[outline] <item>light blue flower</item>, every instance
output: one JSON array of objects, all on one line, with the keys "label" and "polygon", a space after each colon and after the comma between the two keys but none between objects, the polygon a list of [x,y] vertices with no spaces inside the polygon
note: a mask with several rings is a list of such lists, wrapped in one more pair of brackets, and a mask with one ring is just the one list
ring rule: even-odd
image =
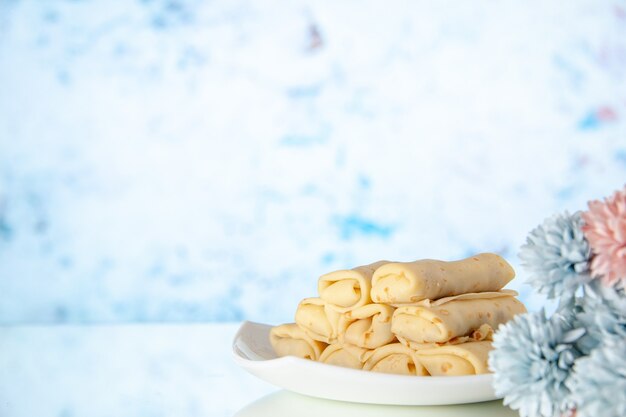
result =
[{"label": "light blue flower", "polygon": [[519,411],[522,417],[556,417],[571,407],[569,391],[565,384],[575,360],[581,355],[575,343],[585,331],[581,329],[574,329],[569,321],[559,314],[549,319],[545,318],[545,312],[518,315],[505,325],[500,326],[494,337],[494,349],[490,354],[489,363],[494,375],[494,385],[497,395],[504,395],[504,404]]},{"label": "light blue flower", "polygon": [[578,345],[581,350],[586,354],[596,347],[602,344],[626,339],[626,292],[623,288],[609,287],[603,284],[598,280],[594,280],[586,285],[584,297],[580,298],[582,310],[576,314],[576,319],[578,326],[586,328],[586,334],[579,340]]},{"label": "light blue flower", "polygon": [[545,294],[550,298],[573,298],[578,287],[589,280],[589,262],[591,255],[591,249],[581,229],[583,221],[579,212],[571,215],[567,212],[553,216],[547,219],[539,226],[530,232],[525,243],[521,248],[519,256],[523,262],[522,264],[531,274],[528,281],[538,291]]},{"label": "light blue flower", "polygon": [[577,417],[626,417],[626,339],[613,340],[592,351],[590,355],[577,360],[571,377],[566,383],[572,393],[572,398],[577,404]]}]

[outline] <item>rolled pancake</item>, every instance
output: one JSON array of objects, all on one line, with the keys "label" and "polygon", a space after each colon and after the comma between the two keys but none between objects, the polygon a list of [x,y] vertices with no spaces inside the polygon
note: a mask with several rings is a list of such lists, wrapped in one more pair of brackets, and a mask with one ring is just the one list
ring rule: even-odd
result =
[{"label": "rolled pancake", "polygon": [[467,336],[456,337],[444,343],[420,343],[409,340],[397,335],[398,341],[404,345],[414,350],[419,350],[433,348],[445,345],[454,345],[468,342],[485,341],[492,341],[494,330],[488,324],[484,324]]},{"label": "rolled pancake", "polygon": [[310,338],[329,344],[337,342],[340,314],[323,300],[320,298],[306,298],[301,301],[297,308],[295,316],[295,321],[304,331]]},{"label": "rolled pancake", "polygon": [[388,261],[379,261],[371,264],[357,267],[353,269],[334,271],[321,276],[318,281],[318,293],[322,299],[335,307],[340,312],[345,312],[350,310],[367,304],[371,302],[370,295],[372,276],[377,268],[388,263]]},{"label": "rolled pancake", "polygon": [[411,262],[397,262],[387,263],[379,267],[375,272],[372,278],[371,299],[377,303],[410,303],[428,299],[434,300],[445,297],[469,293],[499,291],[516,275],[513,269],[502,257],[492,253],[483,253],[463,260],[448,262],[428,259]]},{"label": "rolled pancake", "polygon": [[492,348],[491,342],[487,341],[470,342],[454,345],[448,345],[416,351],[417,358],[426,369],[431,376],[447,376],[470,375],[489,373],[488,364],[488,356],[489,352]]},{"label": "rolled pancake", "polygon": [[392,332],[400,337],[416,343],[444,343],[458,337],[468,336],[485,324],[489,325],[492,329],[496,329],[499,325],[508,321],[518,314],[526,312],[524,305],[513,296],[518,293],[508,290],[497,292],[465,294],[460,296],[450,297],[431,302],[427,300],[417,304],[399,306],[394,313],[392,320]]},{"label": "rolled pancake", "polygon": [[400,343],[392,343],[378,348],[368,354],[368,358],[362,369],[377,372],[408,375],[413,375],[424,376],[428,375],[427,371],[422,365],[416,355],[416,352],[405,346]]},{"label": "rolled pancake", "polygon": [[395,339],[395,335],[391,331],[391,321],[394,310],[391,306],[380,304],[368,304],[342,314],[339,320],[339,342],[344,343],[368,349],[374,349],[391,342]]},{"label": "rolled pancake", "polygon": [[312,339],[295,323],[281,325],[274,327],[270,330],[270,342],[274,350],[278,356],[294,356],[306,359],[317,360],[327,345],[324,343]]},{"label": "rolled pancake", "polygon": [[361,369],[369,351],[358,347],[340,344],[332,344],[327,346],[319,357],[318,361],[323,363],[357,369]]}]

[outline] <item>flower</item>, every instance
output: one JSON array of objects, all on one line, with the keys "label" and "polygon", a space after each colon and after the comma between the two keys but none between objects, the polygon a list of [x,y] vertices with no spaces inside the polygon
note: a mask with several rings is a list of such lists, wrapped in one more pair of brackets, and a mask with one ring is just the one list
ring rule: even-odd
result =
[{"label": "flower", "polygon": [[594,280],[586,286],[584,296],[579,299],[580,306],[581,311],[577,312],[575,318],[577,326],[586,328],[586,334],[579,340],[578,345],[579,349],[584,353],[588,354],[592,349],[605,342],[619,341],[626,338],[626,290],[622,288],[608,287]]},{"label": "flower", "polygon": [[591,263],[591,271],[594,276],[599,276],[606,285],[613,285],[619,282],[621,286],[626,285],[626,186],[623,190],[615,192],[613,196],[606,198],[604,202],[596,200],[588,202],[589,210],[581,215],[585,223],[583,231],[591,245],[595,255]]},{"label": "flower", "polygon": [[595,417],[599,416],[612,417],[621,417],[626,416],[626,338],[616,341],[606,343],[591,352],[589,356],[583,357],[576,361],[571,378],[566,383],[572,393],[572,397],[576,403],[577,417]]},{"label": "flower", "polygon": [[546,294],[550,298],[572,298],[580,285],[588,281],[589,261],[591,254],[589,244],[581,230],[583,223],[580,213],[570,214],[566,212],[549,217],[539,226],[529,233],[526,243],[521,248],[519,256],[523,261],[522,265],[532,273],[528,282],[540,292]]},{"label": "flower", "polygon": [[565,384],[574,362],[581,354],[575,344],[585,331],[581,329],[574,329],[571,324],[560,315],[556,314],[549,319],[545,318],[545,312],[531,313],[519,315],[507,323],[500,326],[494,337],[493,344],[494,348],[489,357],[490,368],[494,373],[494,385],[497,395],[504,395],[504,403],[514,409],[518,409],[522,417],[557,417],[571,408],[570,392]]}]

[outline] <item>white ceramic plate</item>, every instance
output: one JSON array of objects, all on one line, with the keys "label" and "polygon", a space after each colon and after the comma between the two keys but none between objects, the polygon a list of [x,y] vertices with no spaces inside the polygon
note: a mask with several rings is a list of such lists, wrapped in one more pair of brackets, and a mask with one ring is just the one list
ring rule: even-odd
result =
[{"label": "white ceramic plate", "polygon": [[253,322],[244,322],[235,337],[233,343],[233,358],[243,368],[254,375],[270,383],[288,390],[311,396],[335,400],[364,403],[398,405],[434,405],[472,403],[498,399],[492,387],[493,376],[489,374],[472,376],[423,377],[387,374],[350,369],[321,363],[289,356],[277,358],[269,342],[269,331],[272,326]]}]

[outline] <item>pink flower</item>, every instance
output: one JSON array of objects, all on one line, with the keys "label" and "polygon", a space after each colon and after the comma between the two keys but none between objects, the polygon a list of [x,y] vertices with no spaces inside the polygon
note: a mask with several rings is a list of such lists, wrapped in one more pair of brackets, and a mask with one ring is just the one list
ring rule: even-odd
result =
[{"label": "pink flower", "polygon": [[601,277],[603,284],[612,285],[619,283],[626,287],[626,186],[623,190],[615,192],[613,196],[606,198],[604,202],[596,200],[588,202],[589,210],[581,215],[586,224],[583,227],[583,231],[591,246],[594,256],[591,263],[591,272],[594,277]]}]

